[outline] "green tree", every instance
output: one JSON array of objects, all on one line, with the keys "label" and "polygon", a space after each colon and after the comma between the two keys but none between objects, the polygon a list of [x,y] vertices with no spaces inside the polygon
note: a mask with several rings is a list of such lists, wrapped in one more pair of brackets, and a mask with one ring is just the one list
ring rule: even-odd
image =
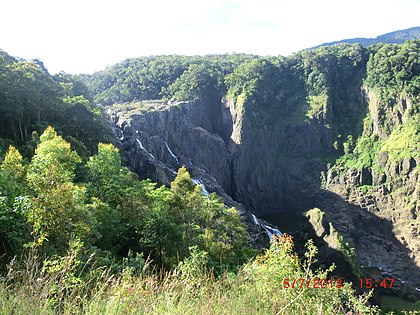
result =
[{"label": "green tree", "polygon": [[142,235],[140,239],[140,243],[143,249],[150,254],[151,258],[158,264],[168,269],[174,266],[178,263],[180,242],[182,238],[181,230],[175,219],[176,219],[176,214],[171,204],[173,196],[173,192],[162,185],[160,188],[151,190],[148,194],[152,201],[150,211],[144,216],[144,223],[142,226]]},{"label": "green tree", "polygon": [[28,204],[28,198],[23,195],[26,191],[25,174],[25,168],[22,163],[22,157],[16,148],[10,146],[0,167],[0,241],[0,256],[6,254],[8,260],[13,254],[17,254],[24,244],[28,239],[28,234],[29,228],[26,223],[23,214]]},{"label": "green tree", "polygon": [[52,127],[48,127],[42,135],[34,157],[28,167],[27,178],[30,187],[35,193],[29,210],[26,215],[28,222],[33,226],[35,241],[40,245],[48,239],[47,249],[53,252],[64,252],[71,239],[75,237],[85,240],[91,229],[92,222],[85,206],[85,189],[73,183],[76,165],[81,160],[70,148],[70,144],[64,141],[62,137],[58,136]]},{"label": "green tree", "polygon": [[30,186],[36,193],[41,193],[47,191],[51,188],[57,187],[57,185],[72,182],[75,176],[75,171],[77,163],[81,162],[80,157],[70,148],[70,144],[63,140],[62,136],[58,136],[54,129],[50,125],[40,137],[40,142],[35,151],[35,155],[30,163],[27,174],[27,179]]},{"label": "green tree", "polygon": [[[96,207],[96,221],[101,222],[99,226],[99,232],[102,236],[100,240],[102,244],[106,243],[106,249],[118,254],[125,256],[129,251],[140,252],[142,249],[140,245],[140,240],[143,234],[143,227],[145,223],[145,218],[149,215],[151,207],[151,199],[148,195],[156,186],[148,181],[139,181],[136,175],[121,165],[120,157],[117,149],[111,144],[99,144],[98,149],[98,153],[90,158],[87,164],[89,184],[87,185],[89,197],[98,199]],[[107,234],[107,240],[102,237]],[[113,226],[111,222],[115,223]]]},{"label": "green tree", "polygon": [[8,196],[9,200],[13,200],[24,192],[26,184],[25,177],[26,173],[26,169],[22,162],[22,157],[18,150],[14,147],[10,146],[2,163],[0,167],[0,190],[4,195]]},{"label": "green tree", "polygon": [[0,85],[5,88],[3,97],[0,97],[0,111],[8,120],[1,122],[2,131],[10,137],[22,143],[27,139],[31,132],[34,124],[39,124],[47,118],[55,115],[59,109],[61,103],[59,97],[60,87],[51,77],[41,62],[37,61],[18,61],[9,63],[4,66],[4,72],[0,77]]},{"label": "green tree", "polygon": [[183,167],[179,169],[176,179],[171,184],[171,188],[174,193],[172,204],[174,219],[180,230],[181,238],[178,247],[180,257],[187,257],[190,253],[189,248],[197,245],[199,249],[207,252],[213,265],[217,268],[223,268],[236,265],[240,262],[243,262],[245,258],[244,250],[248,247],[246,229],[236,209],[232,208],[227,208],[219,197],[215,193],[203,197],[200,185],[194,185],[186,168]]},{"label": "green tree", "polygon": [[206,64],[191,64],[188,68],[173,84],[168,87],[168,92],[172,97],[173,100],[188,100],[203,99],[207,97],[212,96],[220,99],[224,93],[223,84],[224,75],[222,69],[219,67]]}]

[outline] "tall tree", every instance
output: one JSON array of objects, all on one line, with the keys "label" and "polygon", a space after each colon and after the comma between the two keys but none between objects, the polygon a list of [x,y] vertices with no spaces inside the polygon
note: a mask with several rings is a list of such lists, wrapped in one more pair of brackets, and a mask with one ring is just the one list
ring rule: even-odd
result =
[{"label": "tall tree", "polygon": [[70,149],[70,144],[64,141],[62,137],[58,136],[52,127],[48,127],[40,138],[40,143],[36,149],[35,154],[28,168],[27,179],[30,187],[35,194],[32,200],[32,205],[27,214],[28,221],[32,224],[37,242],[42,245],[45,240],[49,240],[47,246],[49,250],[62,252],[65,251],[70,240],[74,237],[86,238],[91,230],[91,222],[90,215],[85,206],[85,189],[73,183],[76,165],[80,160],[77,154]]}]

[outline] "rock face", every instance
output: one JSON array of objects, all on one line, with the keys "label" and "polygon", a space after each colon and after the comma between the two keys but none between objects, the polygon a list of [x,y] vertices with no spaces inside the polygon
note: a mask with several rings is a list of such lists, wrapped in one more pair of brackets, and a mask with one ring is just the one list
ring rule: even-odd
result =
[{"label": "rock face", "polygon": [[327,144],[332,142],[333,136],[332,132],[324,128],[315,121],[301,124],[279,124],[255,126],[252,121],[258,119],[258,112],[254,112],[256,116],[246,117],[246,115],[241,116],[235,113],[235,105],[230,105],[234,119],[234,135],[240,134],[240,138],[234,136],[229,148],[232,155],[232,187],[233,197],[241,202],[255,213],[263,214],[292,211],[298,208],[297,205],[303,201],[301,197],[301,188],[310,185],[318,185],[319,172],[326,169],[325,163],[313,158],[321,155],[331,150]]},{"label": "rock face", "polygon": [[[278,212],[304,212],[317,207],[325,213],[322,224],[342,235],[350,247],[356,250],[355,258],[362,266],[380,268],[383,276],[396,278],[394,292],[412,299],[419,298],[420,278],[419,223],[405,224],[406,220],[415,220],[418,212],[419,180],[418,166],[420,161],[413,159],[403,160],[397,164],[389,162],[385,153],[380,158],[386,164],[386,171],[380,174],[370,169],[350,169],[344,173],[339,173],[328,167],[325,157],[335,153],[333,145],[337,135],[331,126],[336,122],[334,103],[328,103],[324,112],[311,119],[288,123],[264,123],[260,116],[264,110],[257,107],[244,109],[243,105],[227,100],[212,100],[185,102],[170,105],[162,104],[146,111],[131,111],[115,106],[108,111],[115,126],[115,132],[119,140],[124,162],[143,179],[148,178],[168,186],[175,177],[178,168],[185,165],[196,182],[203,184],[206,192],[215,192],[222,197],[229,206],[235,206],[246,223],[253,243],[261,246],[268,241],[252,217],[252,213],[259,215]],[[374,94],[360,90],[351,100],[361,114],[371,106]],[[379,134],[384,132],[379,124],[375,125],[377,113],[371,109],[373,124]],[[365,185],[377,185],[375,189],[366,193],[356,187]],[[412,195],[411,201],[401,205],[401,200]],[[386,180],[401,174],[399,182]],[[408,103],[401,101],[401,112]],[[407,118],[402,111],[400,123]],[[402,186],[408,191],[401,191]]]},{"label": "rock face", "polygon": [[251,242],[255,247],[267,246],[268,240],[260,225],[255,224],[251,211],[230,197],[232,181],[231,155],[229,151],[230,145],[230,136],[233,124],[229,110],[220,102],[213,103],[197,102],[183,102],[165,106],[141,113],[132,113],[127,115],[127,111],[114,108],[108,112],[115,126],[114,131],[118,139],[124,163],[143,179],[148,178],[160,184],[169,186],[176,176],[178,168],[182,166],[187,167],[194,182],[203,185],[203,194],[216,192],[228,206],[235,207],[248,227]]},{"label": "rock face", "polygon": [[[418,216],[420,209],[420,175],[418,166],[420,162],[420,158],[408,157],[403,157],[399,159],[391,158],[386,151],[380,151],[376,167],[371,167],[359,169],[347,168],[338,171],[333,167],[328,172],[325,188],[335,194],[352,207],[352,211],[336,211],[341,207],[336,207],[330,214],[330,220],[338,225],[342,222],[345,227],[337,227],[345,236],[349,235],[357,250],[360,263],[367,268],[378,268],[383,276],[396,278],[396,289],[402,295],[412,299],[419,299],[420,277],[420,222]],[[372,126],[364,131],[363,135],[385,140],[390,139],[390,131],[395,130],[409,121],[412,110],[411,98],[401,97],[390,102],[393,106],[379,102],[374,91],[367,91],[367,100],[369,104],[369,116]]]}]

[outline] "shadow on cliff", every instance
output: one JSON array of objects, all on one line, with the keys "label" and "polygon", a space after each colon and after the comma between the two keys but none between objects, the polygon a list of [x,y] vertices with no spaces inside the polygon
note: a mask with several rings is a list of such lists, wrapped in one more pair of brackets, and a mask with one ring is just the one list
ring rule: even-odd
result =
[{"label": "shadow on cliff", "polygon": [[[237,201],[243,203],[247,210],[256,214],[266,214],[285,209],[296,212],[302,212],[318,206],[325,214],[325,219],[356,248],[361,263],[366,267],[382,267],[383,277],[390,276],[397,277],[406,282],[404,285],[399,279],[395,286],[401,288],[402,296],[415,298],[415,285],[420,286],[420,269],[410,257],[410,251],[393,235],[393,223],[383,219],[368,211],[346,201],[336,194],[319,188],[319,172],[326,169],[324,155],[329,153],[322,148],[330,147],[334,139],[333,134],[327,129],[315,122],[308,125],[298,121],[296,125],[263,126],[257,129],[247,124],[248,119],[258,119],[258,114],[245,117],[234,129],[233,124],[234,120],[227,106],[219,101],[214,103],[186,103],[165,111],[148,113],[138,117],[129,122],[116,124],[120,129],[121,145],[125,163],[142,178],[151,178],[157,182],[167,184],[172,180],[174,175],[171,169],[184,164],[196,170],[197,179],[202,180],[207,186],[214,181],[211,176],[217,179],[217,185],[221,186],[227,194]],[[235,143],[229,140],[233,134],[237,138]],[[198,172],[199,168],[205,168],[206,172]]]},{"label": "shadow on cliff", "polygon": [[[410,256],[410,250],[396,238],[393,232],[393,225],[391,221],[381,218],[366,210],[345,200],[341,196],[326,190],[309,188],[311,189],[303,189],[302,194],[306,198],[301,198],[300,202],[296,202],[296,211],[305,212],[315,207],[320,209],[325,213],[324,224],[331,224],[356,251],[359,262],[364,268],[365,273],[364,278],[395,278],[393,289],[380,289],[380,294],[395,294],[411,300],[420,300],[420,293],[416,288],[420,283],[420,268]],[[328,250],[322,249],[323,256],[327,257],[327,261],[337,259],[345,270],[349,266],[342,262],[343,255],[335,249],[331,248],[322,238],[316,236],[315,228],[308,222],[300,233],[302,240],[313,237],[322,248],[327,246]],[[351,275],[343,274],[351,279]],[[374,274],[368,271],[374,269]]]}]

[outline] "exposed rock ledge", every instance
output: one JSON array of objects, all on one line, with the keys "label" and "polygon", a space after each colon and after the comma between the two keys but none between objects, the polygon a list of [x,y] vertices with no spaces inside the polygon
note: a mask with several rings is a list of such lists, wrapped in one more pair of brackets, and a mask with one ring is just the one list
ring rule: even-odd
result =
[{"label": "exposed rock ledge", "polygon": [[[252,212],[257,215],[286,209],[303,212],[318,206],[325,214],[325,218],[356,250],[359,263],[365,267],[382,268],[382,275],[396,278],[395,293],[413,299],[420,298],[420,292],[415,288],[420,288],[420,269],[416,262],[419,256],[418,252],[410,250],[413,238],[406,238],[407,246],[393,234],[393,220],[375,215],[375,211],[369,208],[372,200],[365,200],[358,204],[346,196],[346,185],[340,185],[340,179],[350,184],[351,178],[336,177],[331,174],[325,175],[329,190],[321,190],[317,184],[309,185],[301,178],[317,178],[325,165],[312,157],[324,153],[332,138],[331,132],[316,121],[305,125],[270,125],[255,129],[235,104],[198,101],[180,103],[171,105],[161,104],[145,111],[114,107],[108,112],[114,124],[124,162],[143,179],[149,178],[161,184],[168,185],[174,178],[178,168],[185,165],[197,183],[202,183],[208,192],[215,192],[222,197],[227,205],[236,207],[247,225],[251,242],[256,246],[266,245],[268,240],[261,227],[252,219]],[[367,180],[369,174],[356,174],[359,181]],[[401,165],[401,171],[407,171],[407,165]]]}]

